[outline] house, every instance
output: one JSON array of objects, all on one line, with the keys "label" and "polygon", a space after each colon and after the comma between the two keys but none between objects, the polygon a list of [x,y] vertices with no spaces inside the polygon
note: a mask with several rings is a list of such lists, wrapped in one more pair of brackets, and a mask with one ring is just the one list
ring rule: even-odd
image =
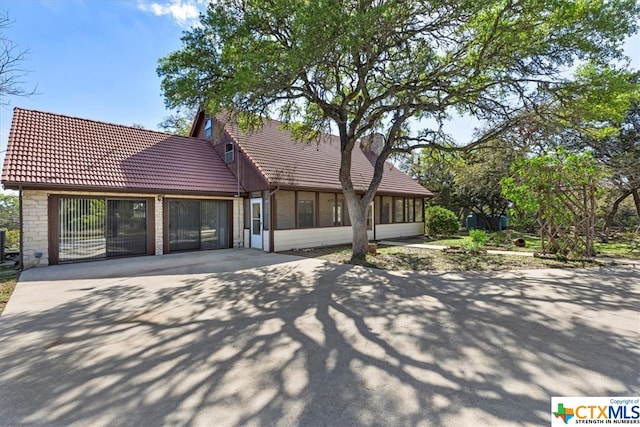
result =
[{"label": "house", "polygon": [[[37,259],[40,265],[127,256],[158,255],[183,251],[238,247],[245,246],[270,252],[351,242],[351,231],[348,214],[338,178],[340,152],[337,137],[326,135],[322,144],[297,142],[275,121],[265,120],[262,130],[247,133],[239,130],[238,126],[200,112],[194,120],[190,138],[160,132],[37,111],[15,108],[2,175],[2,183],[5,188],[19,191],[22,202],[22,251],[25,263]],[[423,200],[433,195],[389,163],[370,212],[369,239],[380,239],[423,234]],[[363,192],[372,175],[376,154],[366,148],[376,144],[364,144],[353,151],[353,175],[355,188]]]}]

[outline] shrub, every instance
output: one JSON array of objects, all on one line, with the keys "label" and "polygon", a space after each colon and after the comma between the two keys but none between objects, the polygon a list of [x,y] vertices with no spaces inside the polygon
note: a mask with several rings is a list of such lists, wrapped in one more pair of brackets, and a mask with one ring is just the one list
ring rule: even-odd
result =
[{"label": "shrub", "polygon": [[446,235],[457,234],[459,227],[458,217],[451,211],[440,206],[431,206],[426,209],[425,214],[425,224],[428,235],[435,235],[442,234]]},{"label": "shrub", "polygon": [[5,241],[5,245],[7,248],[16,249],[19,247],[20,238],[20,234],[19,230],[6,230]]},{"label": "shrub", "polygon": [[487,233],[483,230],[478,229],[474,229],[469,231],[469,235],[472,241],[473,242],[477,244],[479,246],[484,246],[488,243],[489,239],[489,237]]}]

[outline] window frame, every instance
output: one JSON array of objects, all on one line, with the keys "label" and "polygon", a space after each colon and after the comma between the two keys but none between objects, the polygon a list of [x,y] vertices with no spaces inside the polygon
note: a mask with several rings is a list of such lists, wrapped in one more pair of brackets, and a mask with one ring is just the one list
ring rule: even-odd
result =
[{"label": "window frame", "polygon": [[225,141],[224,154],[224,160],[226,164],[229,164],[234,162],[235,158],[235,144],[232,143],[234,142],[227,141],[226,143]]},{"label": "window frame", "polygon": [[205,122],[204,133],[205,131],[205,138],[210,138],[212,135],[212,119],[209,117],[208,117]]}]

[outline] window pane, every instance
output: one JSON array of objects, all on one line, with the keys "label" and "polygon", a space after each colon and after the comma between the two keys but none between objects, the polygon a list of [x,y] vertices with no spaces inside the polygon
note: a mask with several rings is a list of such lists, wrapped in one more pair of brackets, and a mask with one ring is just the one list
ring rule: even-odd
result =
[{"label": "window pane", "polygon": [[228,203],[220,201],[201,201],[201,210],[200,237],[201,241],[200,248],[204,249],[229,248],[228,240],[229,238],[228,221]]},{"label": "window pane", "polygon": [[407,220],[409,222],[414,222],[414,199],[412,198],[408,198],[410,199],[406,199],[407,209],[408,213]]},{"label": "window pane", "polygon": [[315,192],[298,192],[297,213],[298,211],[298,227],[302,228],[315,227]]},{"label": "window pane", "polygon": [[374,216],[375,224],[379,224],[381,223],[380,219],[381,203],[381,197],[377,195],[374,199]]},{"label": "window pane", "polygon": [[146,201],[142,200],[107,200],[107,238],[106,242],[107,248],[107,256],[125,256],[130,255],[145,254],[147,250],[147,240]]},{"label": "window pane", "polygon": [[295,193],[292,191],[279,191],[275,193],[276,211],[276,229],[287,229],[295,227]]},{"label": "window pane", "polygon": [[182,199],[180,200],[169,200],[169,248],[170,252],[177,251],[195,250],[200,248],[200,226],[201,222],[200,217],[201,214],[199,201],[193,200]]},{"label": "window pane", "polygon": [[329,227],[334,225],[335,217],[334,212],[334,208],[336,195],[333,193],[319,193],[319,227]]},{"label": "window pane", "polygon": [[392,198],[390,197],[382,197],[382,201],[381,222],[383,224],[388,224],[392,222]]},{"label": "window pane", "polygon": [[212,122],[211,118],[209,118],[206,120],[205,129],[205,137],[207,138],[211,137],[212,133]]},{"label": "window pane", "polygon": [[396,198],[395,200],[394,198],[395,208],[395,215],[394,222],[396,223],[400,223],[404,222],[404,199],[400,198]]},{"label": "window pane", "polygon": [[347,204],[345,198],[343,194],[338,194],[337,201],[337,205],[336,203],[335,209],[337,216],[337,221],[336,225],[345,226],[350,226],[351,224],[348,212]]},{"label": "window pane", "polygon": [[225,163],[229,163],[233,162],[234,158],[234,145],[231,143],[226,143],[225,146]]},{"label": "window pane", "polygon": [[421,198],[416,198],[415,203],[415,221],[418,222],[423,222],[423,213],[424,209],[423,204],[423,199]]},{"label": "window pane", "polygon": [[106,258],[106,247],[105,226],[106,208],[104,199],[59,198],[59,237],[59,262],[96,258]]}]

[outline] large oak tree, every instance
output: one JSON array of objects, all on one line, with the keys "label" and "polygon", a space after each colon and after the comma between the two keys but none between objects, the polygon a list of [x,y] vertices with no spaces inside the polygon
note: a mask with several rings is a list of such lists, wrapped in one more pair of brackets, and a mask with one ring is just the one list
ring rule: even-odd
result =
[{"label": "large oak tree", "polygon": [[[488,132],[463,145],[472,146],[494,138],[522,108],[530,107],[565,83],[566,71],[579,62],[589,61],[602,64],[622,57],[621,46],[626,36],[636,31],[640,7],[635,0],[482,0],[438,0],[432,1],[392,0],[220,0],[211,3],[197,26],[184,34],[181,49],[161,59],[158,70],[168,107],[203,107],[210,114],[225,110],[250,118],[276,113],[302,139],[313,139],[320,132],[338,133],[342,152],[339,177],[348,206],[353,229],[353,258],[363,259],[367,245],[366,215],[382,177],[384,161],[395,152],[408,152],[417,147],[431,147],[452,142],[442,125],[454,114],[470,115],[487,123]],[[366,193],[357,195],[351,179],[351,153],[361,137],[375,131],[384,134],[384,145]]]}]

